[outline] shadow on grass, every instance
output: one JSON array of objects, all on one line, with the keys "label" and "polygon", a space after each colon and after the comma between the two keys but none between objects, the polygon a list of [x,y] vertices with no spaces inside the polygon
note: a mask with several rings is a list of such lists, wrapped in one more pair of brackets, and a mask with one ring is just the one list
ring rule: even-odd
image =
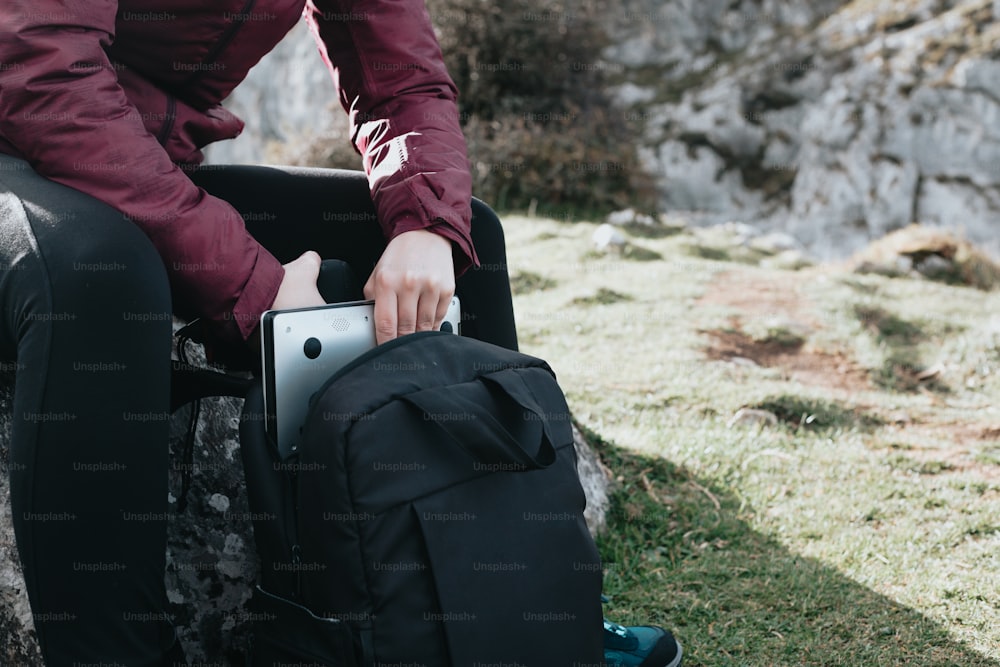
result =
[{"label": "shadow on grass", "polygon": [[908,345],[916,343],[926,338],[923,327],[899,317],[878,306],[858,305],[854,308],[855,317],[867,328],[875,333],[878,341],[896,345]]},{"label": "shadow on grass", "polygon": [[876,415],[853,407],[849,407],[837,401],[830,401],[788,394],[783,394],[767,398],[752,405],[751,407],[772,412],[779,420],[793,427],[816,430],[845,430],[853,428],[868,431],[885,423]]},{"label": "shadow on grass", "polygon": [[854,315],[885,351],[883,362],[880,367],[872,370],[871,376],[873,381],[882,388],[903,392],[913,392],[923,388],[941,393],[949,393],[950,387],[939,379],[928,373],[918,347],[919,343],[927,341],[930,337],[924,326],[904,319],[878,306],[858,305],[854,307]]},{"label": "shadow on grass", "polygon": [[718,261],[733,261],[730,252],[726,249],[711,246],[691,243],[683,246],[683,250],[688,255],[702,259]]},{"label": "shadow on grass", "polygon": [[556,281],[534,272],[526,271],[519,271],[510,276],[510,281],[512,293],[517,295],[526,294],[536,291],[551,289],[557,285]]},{"label": "shadow on grass", "polygon": [[657,251],[632,243],[627,244],[622,253],[624,259],[636,261],[657,261],[663,259],[663,255]]},{"label": "shadow on grass", "polygon": [[757,532],[741,518],[741,501],[727,490],[699,480],[666,460],[633,454],[603,442],[585,429],[611,471],[623,481],[613,497],[608,530],[597,542],[606,568],[604,591],[611,599],[604,612],[610,619],[629,625],[652,623],[673,629],[685,649],[684,667],[885,666],[932,667],[996,667],[1000,665],[950,637],[944,628],[915,610],[891,600],[851,580],[817,560],[795,554],[780,543]]},{"label": "shadow on grass", "polygon": [[631,236],[644,238],[659,239],[665,238],[677,235],[685,231],[685,227],[661,224],[646,224],[638,222],[633,222],[621,226],[621,228]]},{"label": "shadow on grass", "polygon": [[632,301],[634,299],[629,295],[617,292],[613,290],[601,287],[594,295],[577,297],[571,300],[570,305],[577,305],[586,306],[597,305],[606,305],[615,303]]},{"label": "shadow on grass", "polygon": [[656,251],[630,241],[623,247],[610,253],[606,253],[595,250],[591,250],[583,253],[581,260],[585,262],[590,261],[608,261],[610,257],[613,260],[628,260],[641,262],[654,261],[658,261],[663,259],[663,255]]}]

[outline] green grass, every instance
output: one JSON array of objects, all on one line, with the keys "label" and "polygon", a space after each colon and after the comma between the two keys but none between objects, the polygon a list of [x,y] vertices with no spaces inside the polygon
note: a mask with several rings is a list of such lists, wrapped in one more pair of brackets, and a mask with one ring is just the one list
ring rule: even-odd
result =
[{"label": "green grass", "polygon": [[[548,289],[519,293],[514,299],[522,350],[550,361],[577,419],[588,430],[619,483],[600,550],[606,563],[607,616],[624,623],[656,622],[674,629],[685,646],[687,667],[835,665],[998,666],[1000,627],[1000,293],[916,280],[847,274],[828,266],[793,272],[761,268],[722,244],[706,258],[689,253],[701,241],[690,232],[643,236],[642,246],[663,258],[639,262],[588,253],[595,224],[514,217],[505,220],[511,273],[527,268],[552,283]],[[710,359],[710,332],[745,330],[747,342],[781,347],[773,366]],[[768,409],[780,419],[773,427],[726,427],[741,406]],[[791,363],[798,358],[831,365],[802,375]],[[941,372],[919,379],[919,372],[936,368]],[[807,330],[780,324],[804,321]],[[734,298],[717,298],[722,285]],[[759,288],[771,284],[780,299]]]}]

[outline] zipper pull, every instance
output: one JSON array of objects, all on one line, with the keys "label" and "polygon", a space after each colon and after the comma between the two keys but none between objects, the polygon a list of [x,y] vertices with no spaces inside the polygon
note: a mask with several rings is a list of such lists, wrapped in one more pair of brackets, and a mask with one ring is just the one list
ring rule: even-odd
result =
[{"label": "zipper pull", "polygon": [[302,601],[301,590],[302,586],[301,549],[300,545],[296,543],[292,547],[292,567],[295,577],[295,592],[297,601]]}]

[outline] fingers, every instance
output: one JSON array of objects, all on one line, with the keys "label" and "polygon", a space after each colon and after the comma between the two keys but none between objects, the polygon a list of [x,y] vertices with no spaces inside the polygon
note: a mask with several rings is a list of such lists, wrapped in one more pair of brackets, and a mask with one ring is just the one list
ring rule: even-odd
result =
[{"label": "fingers", "polygon": [[452,290],[439,289],[422,293],[420,302],[417,329],[418,331],[437,330],[444,318],[450,305]]},{"label": "fingers", "polygon": [[380,344],[397,337],[416,332],[436,329],[446,314],[454,289],[454,271],[450,241],[431,232],[418,230],[399,235],[390,242],[364,287],[365,298],[375,300],[376,342]]},{"label": "fingers", "polygon": [[371,278],[364,288],[365,297],[375,301],[375,318],[376,340],[379,345],[396,337],[420,331],[437,330],[447,311],[453,293],[452,289],[443,288],[433,280],[421,280],[417,277],[411,277],[395,282],[387,273]]},{"label": "fingers", "polygon": [[382,288],[373,295],[375,303],[374,310],[376,339],[376,343],[380,345],[396,337],[397,333],[397,297],[394,290]]},{"label": "fingers", "polygon": [[420,294],[419,299],[416,304],[416,314],[415,331],[426,331],[433,330],[437,321],[436,317],[438,294],[430,291],[425,291]]}]

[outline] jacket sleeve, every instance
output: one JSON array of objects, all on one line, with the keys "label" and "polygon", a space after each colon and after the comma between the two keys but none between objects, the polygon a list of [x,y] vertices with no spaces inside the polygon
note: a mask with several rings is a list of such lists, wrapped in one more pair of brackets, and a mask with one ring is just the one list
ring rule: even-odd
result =
[{"label": "jacket sleeve", "polygon": [[231,343],[248,339],[259,320],[260,313],[272,304],[284,272],[279,262],[250,236],[239,213],[226,202],[208,195],[189,180],[145,127],[134,106],[126,98],[104,49],[113,41],[117,0],[2,0],[0,10],[0,133],[41,176],[86,193],[122,212],[146,233],[164,260],[175,303],[212,322],[220,340]]},{"label": "jacket sleeve", "polygon": [[458,122],[457,90],[448,73],[423,0],[308,0],[306,14],[322,55],[331,71],[342,104],[350,116],[353,144],[361,155],[379,220],[387,239],[409,230],[429,228],[453,241],[456,275],[479,263],[470,237],[471,183],[465,140]]}]

